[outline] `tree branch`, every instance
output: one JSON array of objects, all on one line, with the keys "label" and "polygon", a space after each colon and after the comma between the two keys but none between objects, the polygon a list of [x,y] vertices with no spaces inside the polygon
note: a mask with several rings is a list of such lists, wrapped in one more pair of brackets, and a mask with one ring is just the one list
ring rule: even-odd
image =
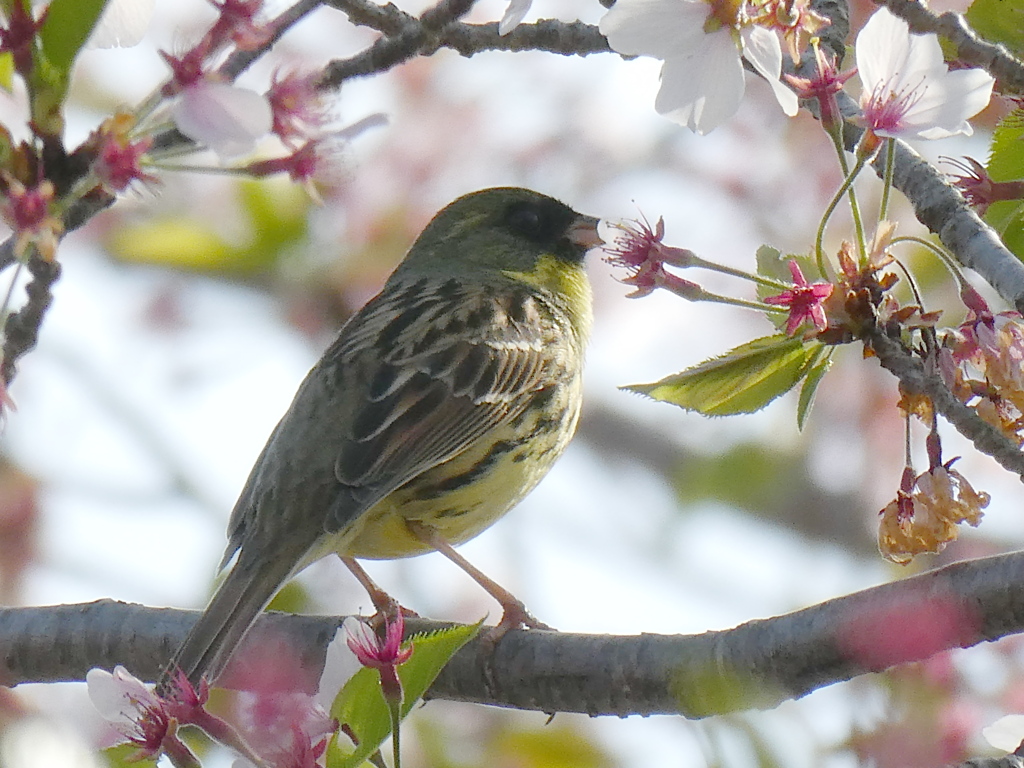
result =
[{"label": "tree branch", "polygon": [[992,457],[1005,469],[1016,474],[1024,481],[1024,454],[1016,444],[979,416],[976,410],[960,401],[952,394],[938,375],[927,373],[923,362],[908,352],[901,343],[877,331],[865,338],[865,343],[875,354],[884,368],[895,375],[909,390],[927,395],[937,411],[963,435],[969,439],[979,451]]},{"label": "tree branch", "polygon": [[[749,622],[733,629],[694,635],[588,635],[531,630],[510,632],[491,654],[479,639],[462,649],[435,682],[427,697],[551,712],[563,711],[613,715],[673,713],[697,718],[752,708],[768,708],[824,686],[927,657],[944,650],[970,646],[1024,630],[1024,552],[956,563],[930,572],[835,599],[780,617]],[[143,679],[154,679],[199,612],[149,608],[106,600],[84,605],[0,609],[0,678],[7,684],[82,680],[89,668],[123,664]],[[260,619],[245,646],[268,642],[299,656],[309,676],[293,682],[297,690],[314,690],[327,646],[340,622],[340,618],[267,614]],[[409,620],[408,633],[442,626],[433,622]],[[230,688],[230,667],[223,682]]]},{"label": "tree branch", "polygon": [[9,386],[15,376],[19,359],[36,345],[40,326],[47,310],[52,302],[51,288],[59,277],[61,269],[59,262],[46,260],[33,250],[27,264],[31,279],[25,289],[29,300],[21,308],[7,317],[3,327],[3,342],[0,354],[0,378],[5,388]]},{"label": "tree branch", "polygon": [[345,12],[354,24],[371,27],[385,35],[366,50],[348,59],[331,61],[327,66],[318,86],[325,90],[336,90],[345,80],[383,72],[418,55],[430,55],[442,47],[448,47],[467,57],[483,51],[506,51],[513,52],[535,50],[566,55],[583,55],[612,51],[598,27],[580,22],[563,22],[555,20],[544,20],[531,24],[521,24],[508,34],[498,35],[498,23],[468,24],[456,21],[465,11],[447,20],[443,12],[431,17],[425,14],[419,20],[390,3],[381,5],[363,0],[325,0],[325,4]]},{"label": "tree branch", "polygon": [[345,80],[360,76],[383,72],[418,55],[428,55],[436,51],[439,46],[438,35],[445,27],[454,22],[470,10],[474,0],[443,0],[427,10],[417,20],[405,15],[400,31],[391,36],[382,37],[360,54],[345,60],[334,60],[327,64],[318,85],[322,90],[337,90]]}]

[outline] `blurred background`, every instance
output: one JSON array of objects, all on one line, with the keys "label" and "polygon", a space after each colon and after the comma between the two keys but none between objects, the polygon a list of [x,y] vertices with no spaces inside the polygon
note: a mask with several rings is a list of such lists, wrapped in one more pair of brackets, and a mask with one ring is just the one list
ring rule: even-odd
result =
[{"label": "blurred background", "polygon": [[[0,595],[10,605],[66,603],[112,598],[158,606],[203,607],[223,550],[227,516],[254,460],[301,380],[349,314],[374,294],[431,215],[459,194],[493,185],[527,185],[602,218],[665,218],[666,241],[722,263],[753,270],[755,249],[767,242],[785,252],[807,252],[824,206],[842,179],[829,143],[808,114],[786,119],[763,84],[749,77],[743,108],[725,127],[699,138],[653,112],[660,62],[605,55],[576,58],[537,53],[488,53],[467,59],[445,50],[380,76],[349,82],[331,103],[339,127],[381,111],[390,121],[339,147],[319,206],[286,180],[254,181],[224,174],[164,173],[67,238],[58,254],[64,270],[37,349],[23,359],[0,442]],[[563,630],[600,633],[698,633],[790,611],[941,563],[1019,546],[1019,485],[948,434],[945,447],[975,486],[994,495],[984,522],[937,557],[900,569],[881,560],[874,545],[876,513],[894,496],[902,469],[903,440],[894,382],[854,348],[840,350],[803,433],[796,430],[795,397],[784,397],[753,417],[711,420],[620,391],[620,385],[653,381],[774,330],[760,314],[657,294],[635,301],[596,251],[589,260],[597,307],[580,435],[555,470],[520,507],[461,551],[521,598],[540,619]],[[1024,704],[1014,687],[1019,643],[1011,640],[826,689],[773,710],[693,722],[673,717],[617,719],[515,712],[435,701],[415,711],[403,742],[407,766],[519,768],[679,766],[932,766],[985,752],[979,727]],[[215,15],[201,0],[158,0],[148,35],[137,48],[87,51],[81,58],[68,145],[73,146],[117,107],[138,103],[167,76],[157,49],[179,52],[203,33]],[[0,694],[0,764],[5,768],[104,765],[96,747],[109,738],[80,685],[22,686]],[[482,591],[440,555],[366,564],[371,575],[404,604],[430,618],[475,621],[499,610]],[[277,69],[307,71],[362,50],[376,36],[323,7],[300,24],[239,83],[262,92]],[[288,605],[311,613],[371,613],[369,601],[338,561],[326,558],[301,574]],[[537,0],[527,21],[550,17],[596,23],[604,9],[588,0]],[[984,142],[964,139],[923,148],[932,155],[984,155]],[[686,275],[712,290],[751,297],[750,287],[724,278]],[[18,96],[0,95],[0,117],[15,130],[25,122]],[[495,21],[505,12],[502,0],[479,0],[468,20]],[[850,230],[840,213],[826,239],[833,252]],[[900,234],[920,233],[907,206],[899,201]],[[935,304],[954,295],[933,265]],[[866,178],[861,190],[869,208],[879,185]],[[427,6],[415,0],[400,7],[415,14]],[[209,766],[230,764],[226,756],[211,755]]]}]

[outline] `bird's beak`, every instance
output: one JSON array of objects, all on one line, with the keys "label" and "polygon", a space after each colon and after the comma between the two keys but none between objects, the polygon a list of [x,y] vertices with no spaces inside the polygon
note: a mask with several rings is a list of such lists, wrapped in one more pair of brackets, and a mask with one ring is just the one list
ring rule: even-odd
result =
[{"label": "bird's beak", "polygon": [[568,239],[574,244],[587,250],[604,244],[604,242],[598,234],[597,227],[600,220],[594,217],[583,215],[579,215],[570,227],[567,234]]}]

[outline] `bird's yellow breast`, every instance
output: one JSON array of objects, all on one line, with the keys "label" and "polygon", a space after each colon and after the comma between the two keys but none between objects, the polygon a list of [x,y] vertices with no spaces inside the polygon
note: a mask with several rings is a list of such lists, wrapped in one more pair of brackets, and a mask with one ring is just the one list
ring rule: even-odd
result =
[{"label": "bird's yellow breast", "polygon": [[448,543],[457,545],[471,539],[493,524],[528,494],[544,476],[564,450],[575,431],[581,403],[581,381],[578,373],[570,379],[538,394],[537,402],[515,422],[487,435],[455,458],[424,473],[373,506],[349,529],[336,538],[333,548],[344,556],[369,559],[388,559],[412,556],[430,551],[430,547],[412,535],[404,524],[407,519],[422,522],[436,529]]}]

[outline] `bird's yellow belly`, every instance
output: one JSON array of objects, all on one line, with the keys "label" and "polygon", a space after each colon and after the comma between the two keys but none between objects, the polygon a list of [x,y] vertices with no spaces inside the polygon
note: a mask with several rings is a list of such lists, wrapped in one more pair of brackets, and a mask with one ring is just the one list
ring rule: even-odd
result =
[{"label": "bird's yellow belly", "polygon": [[[412,535],[405,524],[406,520],[419,521],[435,529],[449,544],[458,545],[476,536],[510,510],[541,480],[564,450],[574,432],[579,412],[578,381],[566,385],[555,399],[564,401],[544,413],[527,415],[535,422],[534,429],[508,429],[506,434],[489,434],[485,440],[451,460],[422,474],[369,509],[351,529],[335,540],[334,549],[341,555],[367,559],[390,559],[412,556],[431,551],[430,547]],[[513,432],[527,435],[526,439],[510,440]]]}]

